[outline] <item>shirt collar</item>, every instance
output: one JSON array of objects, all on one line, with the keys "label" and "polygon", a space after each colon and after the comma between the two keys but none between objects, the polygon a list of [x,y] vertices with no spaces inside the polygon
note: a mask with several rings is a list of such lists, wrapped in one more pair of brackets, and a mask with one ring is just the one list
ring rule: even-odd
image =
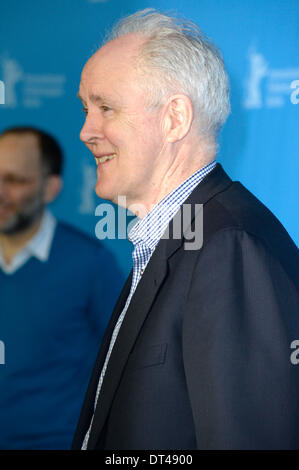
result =
[{"label": "shirt collar", "polygon": [[48,259],[56,225],[56,220],[52,214],[47,209],[44,213],[40,227],[38,231],[34,236],[24,248],[28,250],[32,256],[34,256],[41,261],[47,261]]},{"label": "shirt collar", "polygon": [[185,200],[186,200],[193,190],[203,179],[209,172],[213,170],[216,165],[216,160],[214,160],[204,167],[198,170],[159,202],[151,210],[144,218],[138,220],[128,234],[129,240],[135,245],[142,244],[153,250],[161,238],[169,223]]}]

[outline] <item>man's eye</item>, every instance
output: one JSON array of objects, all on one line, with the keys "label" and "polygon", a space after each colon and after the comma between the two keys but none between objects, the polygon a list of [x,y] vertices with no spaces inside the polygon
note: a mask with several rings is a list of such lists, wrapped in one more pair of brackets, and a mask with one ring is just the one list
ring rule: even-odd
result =
[{"label": "man's eye", "polygon": [[7,175],[4,179],[5,183],[9,186],[19,186],[28,184],[32,183],[33,179],[34,178],[29,178],[19,176]]},{"label": "man's eye", "polygon": [[111,110],[111,108],[109,106],[103,105],[102,104],[101,108],[103,112],[106,112]]},{"label": "man's eye", "polygon": [[82,111],[86,116],[88,112],[88,110],[85,106],[84,108],[83,106]]}]

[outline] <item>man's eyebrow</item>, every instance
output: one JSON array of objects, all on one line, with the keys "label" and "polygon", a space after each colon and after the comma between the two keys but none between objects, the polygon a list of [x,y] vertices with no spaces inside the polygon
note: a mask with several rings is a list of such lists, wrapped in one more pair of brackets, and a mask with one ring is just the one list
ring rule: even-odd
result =
[{"label": "man's eyebrow", "polygon": [[[95,94],[91,94],[90,97],[90,101],[97,104],[98,103],[102,103],[108,99],[103,96]],[[78,91],[77,96],[81,101],[85,103],[85,101],[82,97]]]},{"label": "man's eyebrow", "polygon": [[[97,104],[109,103],[113,105],[117,106],[118,103],[110,98],[103,95],[93,94],[91,94],[89,98],[92,103]],[[80,100],[81,100],[83,104],[86,104],[85,100],[82,97],[78,91],[77,96]]]}]

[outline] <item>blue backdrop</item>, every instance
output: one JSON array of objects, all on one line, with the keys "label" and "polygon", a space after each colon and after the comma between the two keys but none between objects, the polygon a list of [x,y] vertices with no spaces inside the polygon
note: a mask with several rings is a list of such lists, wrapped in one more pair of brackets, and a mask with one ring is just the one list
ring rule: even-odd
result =
[{"label": "blue backdrop", "polygon": [[[299,198],[298,189],[299,57],[298,53],[299,19],[299,0],[172,0],[146,1],[96,0],[1,0],[0,13],[0,92],[5,90],[5,103],[0,99],[0,131],[10,125],[26,124],[39,126],[55,135],[61,143],[65,154],[64,191],[52,207],[57,216],[92,234],[96,224],[95,208],[101,202],[95,194],[96,167],[92,156],[79,140],[79,132],[84,120],[80,102],[76,97],[83,65],[100,43],[105,32],[119,17],[147,7],[152,7],[164,10],[176,10],[195,21],[222,50],[231,82],[232,113],[221,135],[218,159],[233,178],[241,181],[277,215],[297,244],[299,240],[298,207]],[[115,254],[123,271],[127,273],[131,264],[131,246],[127,240],[105,240],[104,242]]]}]

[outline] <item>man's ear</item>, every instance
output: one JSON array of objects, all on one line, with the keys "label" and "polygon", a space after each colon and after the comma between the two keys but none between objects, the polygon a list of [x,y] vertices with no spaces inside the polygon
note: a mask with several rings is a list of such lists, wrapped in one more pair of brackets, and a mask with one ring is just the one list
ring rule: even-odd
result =
[{"label": "man's ear", "polygon": [[46,179],[44,195],[44,201],[46,204],[52,202],[57,197],[60,192],[62,188],[62,180],[60,176],[58,175],[48,175]]},{"label": "man's ear", "polygon": [[191,127],[193,119],[193,107],[192,103],[190,99],[187,95],[183,94],[175,94],[177,95],[172,95],[169,99],[167,106],[165,118],[166,133],[168,142],[175,142],[185,137],[188,133]]}]

